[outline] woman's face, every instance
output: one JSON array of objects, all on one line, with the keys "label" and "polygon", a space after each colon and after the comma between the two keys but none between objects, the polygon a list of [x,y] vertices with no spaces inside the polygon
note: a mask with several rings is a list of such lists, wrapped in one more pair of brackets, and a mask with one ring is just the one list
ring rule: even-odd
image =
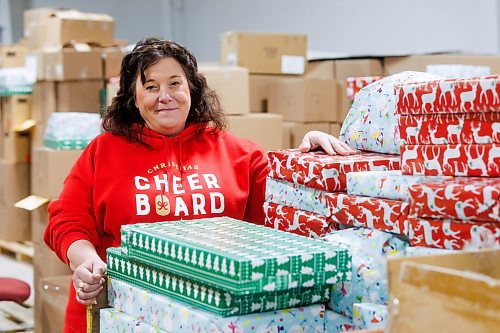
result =
[{"label": "woman's face", "polygon": [[145,82],[141,82],[140,73],[136,79],[135,96],[135,102],[147,127],[161,134],[168,136],[174,136],[182,131],[185,127],[187,117],[190,109],[191,103],[189,84],[185,74],[180,64],[173,58],[164,58],[149,67],[145,70]]}]

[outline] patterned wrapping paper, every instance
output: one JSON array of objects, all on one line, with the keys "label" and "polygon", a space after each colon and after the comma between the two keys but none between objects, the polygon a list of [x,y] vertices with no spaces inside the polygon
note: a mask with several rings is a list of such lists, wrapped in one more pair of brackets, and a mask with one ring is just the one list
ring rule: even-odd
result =
[{"label": "patterned wrapping paper", "polygon": [[426,175],[433,176],[437,175],[456,176],[467,176],[496,177],[500,177],[500,144],[481,144],[463,145],[460,144],[456,145],[405,145],[401,146],[401,169],[403,174],[412,175]]},{"label": "patterned wrapping paper", "polygon": [[312,238],[319,238],[333,231],[338,229],[338,224],[333,223],[324,216],[286,206],[284,206],[269,202],[264,202],[265,222],[265,226],[279,230],[293,233]]},{"label": "patterned wrapping paper", "polygon": [[302,153],[297,149],[280,150],[270,151],[267,154],[270,171],[269,176],[276,179],[284,180],[329,192],[342,191],[346,191],[346,173],[354,171],[389,170],[396,170],[400,168],[400,161],[399,156],[364,152],[356,155],[342,156],[341,155],[331,156],[325,153],[317,152]]},{"label": "patterned wrapping paper", "polygon": [[423,115],[401,115],[399,118],[399,125],[402,144],[477,144],[500,143],[500,112],[492,112],[488,113],[445,114]]},{"label": "patterned wrapping paper", "polygon": [[397,83],[404,83],[430,81],[441,77],[427,73],[415,72],[402,72],[382,79],[374,82],[356,94],[354,102],[351,107],[341,129],[340,135],[340,139],[357,149],[382,153],[399,154],[400,139],[398,122],[396,112],[396,104],[397,96],[394,88]]},{"label": "patterned wrapping paper", "polygon": [[320,241],[225,217],[185,221],[178,223],[164,222],[135,224],[122,227],[122,231],[128,234],[127,246],[128,254],[132,259],[222,289],[238,294],[246,294],[250,292],[279,291],[301,287],[319,286],[333,283],[344,277],[349,259],[347,251]]},{"label": "patterned wrapping paper", "polygon": [[387,284],[386,257],[392,255],[396,255],[403,252],[408,245],[407,241],[401,239],[391,234],[379,231],[362,228],[354,228],[345,230],[338,231],[324,237],[327,242],[331,242],[335,244],[344,244],[350,246],[352,254],[352,277],[350,282],[340,282],[332,286],[331,295],[328,307],[341,314],[352,318],[354,314],[353,311],[353,304],[357,302],[363,302],[381,304],[386,304],[388,297]]},{"label": "patterned wrapping paper", "polygon": [[347,193],[350,195],[366,196],[370,197],[404,201],[408,201],[408,186],[430,180],[440,180],[452,177],[440,176],[430,176],[408,175],[403,175],[400,170],[394,170],[390,171],[378,171],[356,172],[351,172],[347,174]]},{"label": "patterned wrapping paper", "polygon": [[394,87],[396,96],[399,96],[396,107],[399,114],[420,114],[443,113],[461,113],[484,112],[500,112],[500,75],[493,75],[493,76],[459,79],[438,79],[433,81],[419,82],[404,82],[397,83]]},{"label": "patterned wrapping paper", "polygon": [[491,74],[491,68],[487,66],[477,66],[458,64],[435,64],[431,65],[426,65],[426,72],[434,74],[440,75],[447,78],[470,78],[483,76],[487,76]]},{"label": "patterned wrapping paper", "polygon": [[489,248],[500,248],[500,224],[492,222],[471,222],[459,220],[443,219],[426,219],[414,217],[408,217],[408,235],[411,246],[421,246],[446,249],[455,250],[473,250]]},{"label": "patterned wrapping paper", "polygon": [[457,177],[449,180],[428,182],[413,185],[409,187],[410,205],[410,214],[421,217],[432,218],[448,218],[461,220],[474,221],[500,222],[500,178]]},{"label": "patterned wrapping paper", "polygon": [[329,298],[329,288],[325,286],[319,286],[308,288],[299,288],[277,292],[250,293],[246,295],[236,295],[224,290],[220,289],[177,275],[145,265],[131,261],[121,248],[107,248],[107,270],[111,278],[121,280],[134,285],[204,310],[220,316],[228,316],[282,309],[326,302]]},{"label": "patterned wrapping paper", "polygon": [[281,332],[305,332],[323,333],[325,304],[318,304],[302,307],[237,316],[225,317],[220,317],[194,307],[183,304],[168,297],[157,294],[116,279],[109,279],[108,297],[109,305],[118,310],[126,313],[135,318],[140,318],[145,322],[153,326],[170,333],[181,333],[212,332],[227,333],[238,332],[242,333]]},{"label": "patterned wrapping paper", "polygon": [[293,183],[268,177],[266,181],[266,201],[280,205],[294,208],[300,210],[309,212],[325,217],[330,215],[329,211],[326,206],[326,200],[325,196],[327,192],[315,188],[307,187],[303,185]]},{"label": "patterned wrapping paper", "polygon": [[357,330],[368,329],[385,329],[387,324],[388,314],[388,310],[386,305],[375,304],[371,303],[353,303],[353,310],[354,314],[353,321],[354,328]]},{"label": "patterned wrapping paper", "polygon": [[167,331],[161,330],[153,326],[146,323],[142,320],[129,315],[112,308],[106,308],[100,310],[100,333],[132,332],[149,333],[167,333]]},{"label": "patterned wrapping paper", "polygon": [[347,97],[350,102],[353,102],[355,98],[355,95],[363,88],[374,82],[379,80],[383,78],[382,76],[367,76],[363,77],[348,77],[346,80],[346,93]]},{"label": "patterned wrapping paper", "polygon": [[354,328],[352,319],[348,317],[335,312],[331,310],[327,309],[325,312],[325,333],[339,333],[348,331],[352,331]]},{"label": "patterned wrapping paper", "polygon": [[409,210],[409,206],[407,202],[394,200],[357,196],[352,196],[341,193],[328,193],[326,196],[326,203],[331,215],[329,216],[334,222],[342,225],[362,227],[384,231],[404,235],[406,234],[406,223]]},{"label": "patterned wrapping paper", "polygon": [[83,149],[98,135],[102,132],[100,115],[96,113],[68,112],[56,112],[51,114],[44,132],[44,146],[55,149],[67,150],[74,149]]},{"label": "patterned wrapping paper", "polygon": [[405,250],[403,254],[405,256],[419,256],[436,255],[454,253],[458,250],[441,249],[437,248],[432,248],[421,246],[410,246],[405,249]]}]

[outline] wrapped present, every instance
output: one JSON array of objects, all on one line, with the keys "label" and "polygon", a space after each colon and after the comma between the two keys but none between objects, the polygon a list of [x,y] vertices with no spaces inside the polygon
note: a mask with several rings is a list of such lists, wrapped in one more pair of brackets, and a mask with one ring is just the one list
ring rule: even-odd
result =
[{"label": "wrapped present", "polygon": [[363,227],[373,229],[405,235],[406,221],[409,210],[409,206],[407,202],[394,200],[357,196],[353,196],[341,193],[328,193],[326,196],[326,203],[331,215],[328,217],[335,222],[342,225]]},{"label": "wrapped present", "polygon": [[297,149],[281,150],[269,151],[267,154],[270,171],[269,176],[276,179],[284,180],[329,192],[342,191],[346,191],[346,173],[354,171],[389,170],[395,170],[399,169],[399,156],[374,153],[363,153],[345,156],[339,155],[332,156],[325,153],[317,152],[302,153]]},{"label": "wrapped present", "polygon": [[442,76],[446,78],[470,78],[483,76],[487,76],[491,74],[491,68],[487,66],[477,66],[458,64],[434,64],[426,66],[426,72]]},{"label": "wrapped present", "polygon": [[329,289],[326,285],[288,290],[276,292],[264,292],[248,293],[244,295],[239,295],[178,275],[146,265],[132,261],[121,248],[107,248],[107,269],[109,276],[113,279],[120,280],[170,298],[221,316],[240,315],[255,312],[269,311],[324,302],[329,299]]},{"label": "wrapped present", "polygon": [[301,210],[310,212],[322,216],[328,216],[329,212],[326,206],[326,201],[325,196],[327,192],[321,190],[290,182],[276,179],[268,177],[266,181],[266,201],[274,203],[279,205],[286,206]]},{"label": "wrapped present", "polygon": [[352,318],[343,315],[327,309],[325,313],[325,333],[339,333],[348,331],[352,331],[354,329],[353,322]]},{"label": "wrapped present", "polygon": [[478,144],[464,145],[458,144],[456,145],[405,145],[401,146],[401,169],[403,174],[412,175],[426,175],[467,176],[500,177],[500,144]]},{"label": "wrapped present", "polygon": [[348,99],[351,103],[355,100],[355,95],[363,88],[374,82],[379,80],[383,78],[382,76],[366,76],[364,77],[348,77],[346,80],[346,94]]},{"label": "wrapped present", "polygon": [[341,314],[353,318],[353,304],[357,302],[363,302],[381,304],[387,303],[387,286],[386,257],[390,255],[395,255],[404,251],[408,243],[404,240],[399,238],[394,235],[376,230],[372,230],[364,228],[353,228],[348,230],[337,231],[324,237],[327,242],[349,245],[352,253],[352,276],[350,281],[337,283],[332,286],[331,295],[328,307]]},{"label": "wrapped present", "polygon": [[96,113],[70,112],[53,112],[47,122],[44,133],[44,146],[55,149],[83,149],[98,135],[102,132],[100,115]]},{"label": "wrapped present", "polygon": [[321,237],[337,229],[338,224],[332,223],[327,218],[327,217],[298,209],[269,202],[264,202],[265,222],[265,226],[272,228],[305,236],[315,238]]},{"label": "wrapped present", "polygon": [[399,125],[402,144],[463,144],[477,144],[500,143],[500,112],[482,113],[450,114],[416,115],[401,115],[399,118]]},{"label": "wrapped present", "polygon": [[412,246],[421,246],[455,250],[472,250],[490,248],[500,248],[500,224],[492,222],[472,222],[459,220],[443,219],[427,219],[409,216],[408,221],[408,237]]},{"label": "wrapped present", "polygon": [[434,80],[441,77],[432,74],[415,72],[402,72],[382,79],[374,82],[357,93],[354,101],[342,126],[339,138],[357,149],[382,153],[399,154],[400,140],[398,122],[396,112],[396,104],[397,96],[395,92],[395,85],[399,83],[406,83],[428,81]]},{"label": "wrapped present", "polygon": [[353,311],[354,315],[353,320],[354,327],[356,330],[371,329],[383,329],[387,326],[388,311],[387,306],[378,304],[368,303],[353,303]]},{"label": "wrapped present", "polygon": [[440,176],[430,176],[408,175],[403,175],[400,170],[392,170],[390,171],[380,171],[352,172],[348,173],[346,178],[347,186],[347,193],[350,195],[366,196],[371,197],[407,201],[408,199],[408,185],[417,184],[429,180],[440,180],[452,177]]},{"label": "wrapped present", "polygon": [[99,332],[104,333],[129,332],[154,333],[168,333],[171,331],[165,331],[146,323],[140,319],[112,308],[105,308],[100,310]]},{"label": "wrapped present", "polygon": [[410,214],[421,217],[432,218],[447,218],[463,220],[500,222],[500,178],[457,177],[457,178],[441,181],[430,181],[420,184],[416,184],[409,187],[410,205]]},{"label": "wrapped present", "polygon": [[163,222],[128,225],[122,227],[122,231],[127,234],[127,244],[128,255],[135,260],[229,291],[236,294],[246,294],[250,292],[279,291],[301,287],[321,286],[343,280],[347,271],[348,254],[345,249],[325,244],[321,241],[295,235],[227,217],[220,217],[186,221],[179,223]]},{"label": "wrapped present", "polygon": [[116,279],[109,279],[108,297],[109,305],[118,310],[126,313],[135,318],[141,318],[144,322],[167,332],[183,333],[200,332],[263,332],[267,331],[278,332],[291,332],[295,329],[301,328],[303,332],[309,331],[323,333],[325,304],[316,304],[304,307],[293,308],[238,316],[223,317],[212,314],[192,306],[188,306],[171,298],[154,293]]},{"label": "wrapped present", "polygon": [[419,114],[442,113],[496,112],[500,112],[500,75],[495,75],[491,76],[460,79],[439,79],[431,81],[427,80],[424,82],[398,82],[394,87],[397,97],[397,112],[400,114]]}]

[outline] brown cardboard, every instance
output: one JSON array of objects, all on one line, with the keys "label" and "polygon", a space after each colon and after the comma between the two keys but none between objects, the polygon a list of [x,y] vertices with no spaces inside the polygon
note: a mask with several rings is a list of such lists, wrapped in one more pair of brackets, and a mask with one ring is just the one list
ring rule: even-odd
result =
[{"label": "brown cardboard", "polygon": [[224,32],[221,37],[221,63],[227,65],[235,65],[248,68],[250,73],[271,74],[304,74],[307,48],[307,36],[304,34],[285,34],[263,33],[229,32]]},{"label": "brown cardboard", "polygon": [[42,70],[37,69],[37,81],[59,81],[82,80],[102,80],[103,76],[103,66],[100,49],[87,49],[83,51],[79,51],[73,48],[64,48],[60,50],[46,50],[38,53],[38,62],[37,66],[41,66]]},{"label": "brown cardboard", "polygon": [[268,101],[269,87],[272,83],[281,79],[286,76],[280,75],[251,74],[250,73],[249,80],[249,88],[250,108],[250,112],[268,112]]},{"label": "brown cardboard", "polygon": [[27,47],[23,45],[0,45],[0,68],[21,67],[25,67],[25,59],[27,51]]},{"label": "brown cardboard", "polygon": [[384,69],[384,75],[392,75],[401,72],[410,70],[413,71],[426,71],[427,65],[440,64],[458,64],[478,66],[487,66],[491,68],[491,74],[500,74],[500,55],[477,55],[455,54],[437,54],[435,55],[417,55],[394,57],[387,57],[383,59]]},{"label": "brown cardboard", "polygon": [[117,94],[119,90],[119,83],[117,80],[113,80],[111,81],[106,83],[106,106],[110,106],[112,103],[114,97],[118,95]]},{"label": "brown cardboard", "polygon": [[464,252],[442,255],[396,258],[389,258],[388,264],[389,278],[389,323],[386,332],[390,333],[397,332],[413,333],[420,332],[495,332],[500,326],[500,321],[498,301],[500,294],[500,268],[498,264],[500,257],[500,249],[471,252]]},{"label": "brown cardboard", "polygon": [[331,79],[344,80],[349,77],[374,76],[382,75],[383,71],[383,68],[381,59],[339,59],[337,60],[333,60],[311,61],[307,63],[307,67],[306,78],[317,79]]},{"label": "brown cardboard", "polygon": [[50,332],[62,332],[65,310],[67,303],[69,292],[69,288],[71,281],[71,275],[42,278],[36,278],[37,274],[35,269],[35,282],[39,282],[35,286],[36,293],[35,298],[35,324],[37,326],[37,331],[45,333]]},{"label": "brown cardboard", "polygon": [[225,114],[230,115],[245,114],[249,114],[249,78],[248,69],[242,67],[232,66],[224,66],[216,64],[200,64],[199,68],[199,72],[204,74],[208,84],[217,94],[219,97]]},{"label": "brown cardboard", "polygon": [[341,81],[337,81],[338,95],[338,122],[343,123],[348,113],[352,103],[349,100],[347,96],[347,92],[346,81],[344,80],[339,80]]},{"label": "brown cardboard", "polygon": [[118,77],[120,73],[121,65],[124,55],[120,48],[116,47],[112,47],[110,48],[105,48],[101,50],[101,54],[103,62],[103,77],[105,80],[109,79],[113,77]]},{"label": "brown cardboard", "polygon": [[292,129],[295,123],[283,121],[282,124],[282,149],[289,149],[293,147],[292,142]]},{"label": "brown cardboard", "polygon": [[328,133],[338,138],[339,137],[342,124],[336,123],[329,123],[329,126]]},{"label": "brown cardboard", "polygon": [[51,277],[61,275],[71,274],[71,269],[57,257],[57,256],[46,244],[42,242],[43,243],[33,243],[34,247],[34,251],[33,264],[38,273],[40,278]]},{"label": "brown cardboard", "polygon": [[[35,209],[31,211],[30,215],[32,235],[31,239],[34,244],[44,244],[43,235],[47,224],[49,220],[48,207],[48,202]],[[36,256],[36,251],[35,254]]]},{"label": "brown cardboard", "polygon": [[33,118],[37,124],[42,123],[47,121],[53,112],[100,112],[100,94],[103,84],[101,80],[88,80],[84,81],[50,82],[37,82],[33,87],[33,101],[32,110]]},{"label": "brown cardboard", "polygon": [[32,97],[29,95],[14,95],[6,97],[0,97],[0,118],[1,122],[0,137],[0,157],[3,161],[26,163],[30,161],[30,137],[28,132],[24,131],[24,123],[31,118],[31,111]]},{"label": "brown cardboard", "polygon": [[76,160],[81,154],[83,150],[56,150],[44,147],[33,147],[33,157],[31,173],[31,193],[49,199],[54,199],[58,198],[63,186],[64,181]]},{"label": "brown cardboard", "polygon": [[15,203],[28,195],[30,190],[29,185],[29,165],[25,163],[18,163],[6,162],[0,159],[0,239],[11,241],[25,241],[31,239],[30,221],[29,212],[19,208],[14,207]]},{"label": "brown cardboard", "polygon": [[31,49],[41,49],[48,46],[59,47],[74,42],[93,44],[103,47],[114,45],[114,20],[111,16],[104,14],[90,13],[86,13],[71,9],[34,8],[24,11],[24,33],[29,43]]},{"label": "brown cardboard", "polygon": [[229,125],[229,132],[241,137],[251,140],[263,146],[266,151],[278,149],[281,149],[282,145],[282,117],[276,114],[258,113],[252,113],[244,115],[230,115],[226,117]]},{"label": "brown cardboard", "polygon": [[284,122],[286,127],[290,130],[290,148],[298,148],[303,138],[307,132],[315,130],[320,131],[327,133],[329,132],[329,124],[326,122],[301,123],[296,122]]},{"label": "brown cardboard", "polygon": [[270,85],[268,101],[268,112],[281,114],[284,121],[305,122],[320,122],[337,121],[337,85],[335,80],[322,80],[298,78],[287,78],[274,82]]}]

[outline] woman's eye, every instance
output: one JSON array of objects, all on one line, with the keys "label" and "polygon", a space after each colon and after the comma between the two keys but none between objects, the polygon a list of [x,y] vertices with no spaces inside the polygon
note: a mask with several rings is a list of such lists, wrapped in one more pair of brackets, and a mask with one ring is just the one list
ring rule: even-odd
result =
[{"label": "woman's eye", "polygon": [[173,86],[177,86],[181,83],[178,81],[174,81],[169,85]]},{"label": "woman's eye", "polygon": [[155,89],[157,87],[153,85],[148,85],[150,86],[146,86],[145,89],[146,90],[150,91]]}]

